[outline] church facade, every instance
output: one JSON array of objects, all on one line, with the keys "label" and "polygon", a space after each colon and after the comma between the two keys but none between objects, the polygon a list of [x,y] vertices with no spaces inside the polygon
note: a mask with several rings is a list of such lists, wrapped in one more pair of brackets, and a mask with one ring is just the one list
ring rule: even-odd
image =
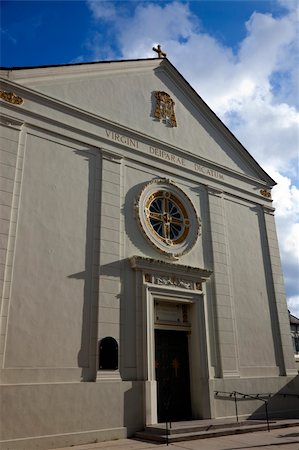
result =
[{"label": "church facade", "polygon": [[[129,436],[146,425],[165,421],[234,417],[234,405],[225,395],[235,391],[246,394],[290,392],[297,374],[293,355],[271,196],[272,180],[177,71],[167,59],[150,59],[1,70],[1,107],[0,218],[1,254],[1,353],[2,448],[47,448]],[[243,401],[239,407],[240,416],[247,417],[257,414],[260,401]],[[293,405],[287,400],[273,404],[272,414],[294,415]]]}]

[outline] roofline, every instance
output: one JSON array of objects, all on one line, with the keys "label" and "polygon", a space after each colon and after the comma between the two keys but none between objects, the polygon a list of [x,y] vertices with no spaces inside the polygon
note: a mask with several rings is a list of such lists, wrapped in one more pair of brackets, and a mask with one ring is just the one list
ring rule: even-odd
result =
[{"label": "roofline", "polygon": [[161,58],[154,57],[152,58],[143,58],[131,59],[105,60],[101,61],[83,62],[75,63],[59,64],[55,64],[36,66],[16,66],[10,67],[0,66],[0,70],[28,70],[33,69],[62,67],[77,66],[87,65],[104,64],[110,63],[127,62],[149,61],[154,60],[161,60]]},{"label": "roofline", "polygon": [[152,58],[122,59],[115,60],[111,60],[97,61],[76,63],[62,64],[46,65],[38,66],[16,67],[1,67],[0,65],[0,70],[12,71],[13,70],[27,70],[45,68],[66,67],[88,65],[103,64],[118,63],[127,62],[150,61],[159,61],[163,64],[165,64],[164,61],[174,70],[179,77],[189,88],[192,92],[204,105],[216,120],[221,127],[225,130],[245,153],[254,164],[258,167],[262,174],[266,175],[269,182],[274,186],[277,184],[275,180],[266,172],[249,152],[231,131],[217,115],[203,99],[183,76],[169,60],[168,58],[160,58],[154,57]]},{"label": "roofline", "polygon": [[163,58],[166,59],[170,65],[176,72],[183,81],[203,103],[208,110],[210,111],[221,127],[225,128],[226,132],[230,133],[229,134],[238,144],[251,160],[267,177],[273,184],[273,186],[277,185],[277,183],[260,165],[256,160],[231,131],[217,115],[195,90],[190,84],[176,68],[167,58]]},{"label": "roofline", "polygon": [[289,312],[289,315],[290,319],[295,319],[295,321],[298,321],[298,322],[294,322],[297,323],[299,324],[299,319],[299,318],[294,315],[293,314]]}]

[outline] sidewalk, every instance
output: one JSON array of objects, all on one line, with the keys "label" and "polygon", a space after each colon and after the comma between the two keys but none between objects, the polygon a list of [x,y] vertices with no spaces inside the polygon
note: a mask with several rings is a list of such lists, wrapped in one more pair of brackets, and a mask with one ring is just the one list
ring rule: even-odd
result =
[{"label": "sidewalk", "polygon": [[170,450],[244,450],[250,449],[263,450],[294,450],[299,450],[299,427],[291,427],[293,428],[271,430],[270,432],[264,431],[235,435],[224,436],[213,438],[173,443],[167,447],[166,444],[157,444],[138,441],[134,439],[126,439],[76,446],[60,448],[54,450],[158,450],[167,448]]}]

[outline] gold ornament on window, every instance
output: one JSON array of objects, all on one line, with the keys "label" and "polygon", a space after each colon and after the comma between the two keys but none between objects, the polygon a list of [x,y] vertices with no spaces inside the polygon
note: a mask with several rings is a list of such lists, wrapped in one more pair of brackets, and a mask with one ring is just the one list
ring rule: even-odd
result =
[{"label": "gold ornament on window", "polygon": [[175,103],[167,93],[162,91],[157,91],[156,93],[155,91],[156,105],[154,115],[154,117],[158,119],[163,121],[164,123],[168,124],[172,127],[177,127],[177,123],[174,108]]},{"label": "gold ornament on window", "polygon": [[12,92],[8,92],[0,90],[0,98],[3,99],[3,100],[13,104],[20,105],[23,103],[23,99]]}]

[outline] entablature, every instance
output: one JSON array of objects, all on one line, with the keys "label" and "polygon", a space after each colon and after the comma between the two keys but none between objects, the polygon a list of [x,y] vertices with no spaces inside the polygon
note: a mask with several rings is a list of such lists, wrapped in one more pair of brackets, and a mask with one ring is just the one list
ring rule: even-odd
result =
[{"label": "entablature", "polygon": [[2,101],[3,113],[7,112],[7,117],[15,116],[15,120],[26,123],[26,127],[34,127],[53,132],[75,140],[79,142],[87,143],[102,150],[105,146],[108,151],[114,147],[116,153],[128,160],[145,162],[150,165],[165,167],[165,172],[172,172],[205,185],[212,184],[216,187],[220,187],[225,192],[235,193],[241,196],[250,197],[257,203],[271,205],[272,201],[270,192],[273,185],[268,180],[254,177],[217,164],[187,150],[175,147],[160,140],[122,125],[114,123],[109,120],[26,87],[19,85],[8,80],[2,80],[2,89],[11,90],[24,99],[24,103],[20,105],[15,105]]},{"label": "entablature", "polygon": [[202,283],[208,280],[212,274],[212,271],[205,269],[174,263],[172,263],[147,257],[137,256],[131,256],[129,261],[133,270],[142,272],[144,278],[144,282],[156,285],[180,288],[192,290],[202,291]]}]

